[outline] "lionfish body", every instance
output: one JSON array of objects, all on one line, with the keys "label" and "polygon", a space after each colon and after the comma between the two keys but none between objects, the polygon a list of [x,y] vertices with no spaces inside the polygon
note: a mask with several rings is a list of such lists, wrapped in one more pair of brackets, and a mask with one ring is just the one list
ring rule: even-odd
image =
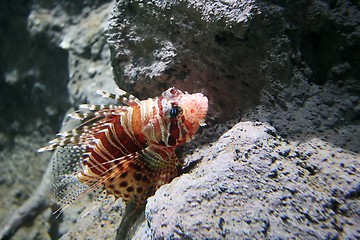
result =
[{"label": "lionfish body", "polygon": [[137,205],[141,205],[162,185],[171,181],[176,175],[179,162],[175,154],[175,148],[190,140],[201,125],[203,125],[208,106],[208,99],[200,93],[192,94],[184,93],[175,88],[170,88],[158,97],[141,101],[129,94],[115,95],[101,91],[97,92],[105,97],[116,99],[128,106],[102,105],[81,105],[79,112],[68,115],[82,122],[71,131],[57,134],[59,137],[51,141],[49,146],[40,149],[38,151],[57,150],[53,160],[54,182],[55,191],[60,199],[60,204],[66,207],[82,196],[93,192],[98,193],[104,192],[108,195],[112,195],[116,198],[121,198],[126,202],[132,201]]}]

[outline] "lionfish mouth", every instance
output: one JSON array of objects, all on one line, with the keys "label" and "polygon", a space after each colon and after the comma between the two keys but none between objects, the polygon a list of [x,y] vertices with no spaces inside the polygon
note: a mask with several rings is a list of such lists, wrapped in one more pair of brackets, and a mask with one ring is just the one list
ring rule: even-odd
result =
[{"label": "lionfish mouth", "polygon": [[199,120],[199,125],[202,126],[206,126],[205,120],[201,120],[200,122]]}]

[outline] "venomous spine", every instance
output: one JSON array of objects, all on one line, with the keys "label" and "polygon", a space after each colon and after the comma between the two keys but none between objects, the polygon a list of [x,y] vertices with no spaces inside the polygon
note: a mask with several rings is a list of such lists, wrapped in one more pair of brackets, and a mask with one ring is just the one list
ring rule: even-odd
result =
[{"label": "venomous spine", "polygon": [[190,141],[201,125],[205,125],[205,118],[208,107],[208,100],[202,93],[189,94],[172,87],[157,97],[141,101],[133,96],[125,92],[119,95],[98,91],[102,96],[116,100],[126,105],[80,105],[80,110],[69,115],[71,118],[78,119],[81,123],[70,131],[59,133],[57,138],[49,142],[48,146],[41,148],[38,152],[56,150],[53,160],[53,170],[55,194],[60,199],[61,211],[82,196],[91,193],[104,193],[108,196],[112,195],[116,198],[122,198],[126,203],[131,201],[137,205],[141,205],[162,185],[171,181],[177,175],[177,166],[180,164],[175,154],[176,147]]}]

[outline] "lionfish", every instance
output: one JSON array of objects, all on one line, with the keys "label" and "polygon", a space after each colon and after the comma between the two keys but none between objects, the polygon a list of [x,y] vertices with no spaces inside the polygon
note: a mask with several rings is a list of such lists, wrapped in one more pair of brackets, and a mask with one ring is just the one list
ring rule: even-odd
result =
[{"label": "lionfish", "polygon": [[88,194],[93,193],[100,195],[113,196],[117,199],[122,198],[126,203],[133,202],[135,206],[143,205],[150,196],[162,185],[170,182],[177,174],[177,170],[180,163],[175,154],[175,148],[190,141],[199,128],[205,124],[205,118],[208,107],[208,100],[202,93],[189,94],[172,87],[157,97],[141,101],[132,95],[123,91],[122,94],[114,94],[99,90],[96,92],[104,97],[113,99],[124,104],[120,105],[96,105],[84,104],[79,106],[79,110],[68,116],[81,122],[71,130],[57,134],[58,138],[50,141],[48,145],[38,150],[39,152],[56,150],[52,162],[55,194],[60,200],[61,212],[79,198]]}]

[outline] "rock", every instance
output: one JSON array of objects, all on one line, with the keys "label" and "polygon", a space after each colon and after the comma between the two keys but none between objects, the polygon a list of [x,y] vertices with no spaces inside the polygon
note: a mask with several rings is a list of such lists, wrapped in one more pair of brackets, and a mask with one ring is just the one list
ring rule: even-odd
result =
[{"label": "rock", "polygon": [[65,3],[58,3],[50,8],[46,8],[41,4],[31,12],[28,23],[30,32],[34,35],[45,34],[50,42],[66,51],[68,55],[68,75],[69,81],[67,85],[71,103],[76,106],[82,103],[88,102],[100,104],[109,103],[105,99],[96,94],[94,89],[100,89],[113,92],[116,86],[112,79],[112,71],[110,63],[110,52],[106,42],[104,31],[113,4],[109,1],[99,1],[91,5],[84,3]]},{"label": "rock", "polygon": [[[44,1],[22,2],[3,1],[0,8],[1,16],[0,32],[1,30],[0,86],[1,104],[0,109],[2,116],[0,121],[1,133],[0,150],[1,160],[1,203],[4,208],[0,211],[1,227],[8,223],[14,215],[16,208],[21,209],[21,204],[25,204],[31,194],[36,195],[36,187],[40,185],[41,177],[49,163],[50,154],[39,155],[36,150],[50,140],[58,130],[65,115],[72,103],[76,105],[86,102],[96,103],[99,98],[95,93],[95,89],[113,90],[116,86],[112,79],[109,50],[106,46],[106,39],[102,32],[111,8],[109,1],[98,1],[89,5],[83,2],[61,1]],[[22,225],[26,225],[15,234],[14,239],[55,239],[65,232],[69,231],[72,224],[67,224],[78,217],[77,211],[66,213],[59,220],[52,216],[53,209],[49,209],[43,213],[37,212],[31,215],[32,219],[24,219]],[[87,79],[87,82],[79,81],[77,89],[69,84],[79,79]],[[51,196],[46,196],[51,200]]]},{"label": "rock", "polygon": [[281,17],[281,6],[270,6],[254,1],[193,1],[149,1],[145,3],[134,1],[117,1],[107,30],[108,40],[112,53],[112,63],[116,82],[140,96],[148,97],[159,94],[170,86],[174,86],[194,93],[200,91],[210,98],[210,108],[209,119],[223,122],[237,116],[238,111],[243,111],[258,102],[261,91],[269,80],[277,78],[287,81],[290,77],[292,71],[291,60],[291,48],[289,40],[285,34],[286,24],[285,19]]},{"label": "rock", "polygon": [[[217,239],[224,238],[232,239],[249,238],[284,238],[317,239],[323,236],[339,236],[353,238],[359,237],[359,233],[356,227],[359,223],[359,218],[355,216],[348,220],[350,212],[356,213],[360,201],[347,198],[345,193],[355,190],[360,178],[338,167],[343,160],[359,170],[360,164],[353,153],[344,151],[329,161],[322,162],[324,150],[327,154],[336,153],[340,150],[323,141],[316,139],[299,145],[295,142],[289,142],[280,137],[269,134],[269,130],[276,133],[275,129],[267,124],[256,122],[242,122],[226,133],[213,146],[201,149],[189,157],[196,158],[201,155],[202,159],[190,174],[185,174],[159,189],[154,196],[149,199],[146,208],[146,216],[147,222],[139,232],[147,233],[139,239],[146,239],[152,237],[156,239],[172,239],[183,238],[198,239],[213,238]],[[293,152],[302,152],[309,147],[313,149],[311,158],[301,160],[295,156],[283,156],[277,153],[275,162],[271,161],[274,153],[289,149]],[[277,169],[277,178],[268,175],[273,172],[273,167],[280,164],[284,167],[281,171]],[[331,196],[332,185],[341,188],[341,193],[335,197]],[[313,172],[307,168],[307,164],[316,164],[317,171]],[[346,212],[339,211],[340,206],[346,206]],[[316,143],[317,147],[311,147]]]},{"label": "rock", "polygon": [[1,33],[1,39],[0,50],[2,54],[0,61],[0,85],[1,105],[0,110],[2,114],[0,122],[0,127],[2,132],[13,137],[14,134],[29,134],[35,129],[39,129],[45,133],[50,130],[55,131],[62,119],[65,111],[69,108],[68,94],[66,92],[67,70],[67,62],[66,53],[60,49],[52,47],[41,35],[33,36],[27,31],[27,18],[31,10],[31,4],[27,2],[14,2],[6,1],[1,4],[1,25],[0,29]]}]

